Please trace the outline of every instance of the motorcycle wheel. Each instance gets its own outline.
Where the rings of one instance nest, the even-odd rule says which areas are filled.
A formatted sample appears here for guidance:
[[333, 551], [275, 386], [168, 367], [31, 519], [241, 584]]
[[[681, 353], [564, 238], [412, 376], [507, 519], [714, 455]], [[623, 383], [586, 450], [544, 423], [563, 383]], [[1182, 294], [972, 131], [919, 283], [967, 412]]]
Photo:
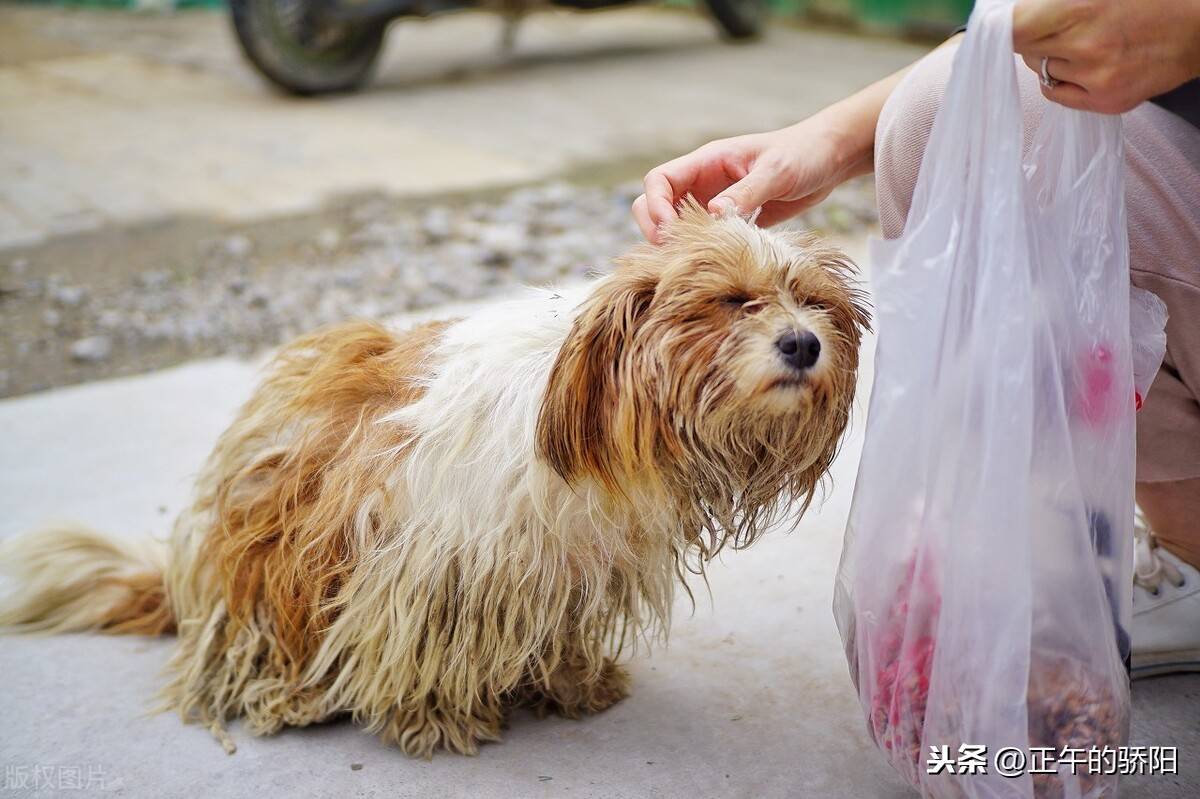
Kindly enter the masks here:
[[346, 92], [359, 88], [369, 77], [382, 44], [387, 21], [371, 21], [350, 23], [325, 20], [313, 13], [314, 3], [309, 0], [230, 0], [231, 16], [238, 41], [245, 55], [260, 72], [274, 84], [288, 93], [304, 96]]
[[761, 0], [704, 0], [705, 4], [724, 34], [731, 39], [747, 39], [760, 35], [765, 15], [765, 3]]

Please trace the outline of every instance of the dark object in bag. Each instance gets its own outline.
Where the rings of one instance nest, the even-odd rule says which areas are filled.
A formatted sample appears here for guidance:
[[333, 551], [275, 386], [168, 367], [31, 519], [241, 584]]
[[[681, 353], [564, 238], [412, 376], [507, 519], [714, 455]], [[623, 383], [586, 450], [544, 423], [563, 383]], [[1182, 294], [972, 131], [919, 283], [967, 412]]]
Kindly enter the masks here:
[[[879, 643], [872, 648], [882, 656], [875, 672], [869, 723], [874, 742], [886, 753], [893, 766], [917, 786], [927, 768], [928, 750], [922, 746], [936, 644], [937, 619], [941, 598], [926, 569], [918, 579], [918, 591], [913, 591], [915, 558], [906, 566], [907, 578], [899, 588], [888, 619], [879, 629]], [[1112, 692], [1109, 678], [1099, 678], [1088, 670], [1087, 664], [1075, 658], [1032, 650], [1027, 692], [1028, 748], [1053, 750], [1047, 757], [1052, 765], [1065, 750], [1078, 750], [1080, 756], [1088, 750], [1119, 746], [1123, 738], [1123, 700]], [[1066, 794], [1058, 774], [1033, 774], [1034, 796], [1055, 799]], [[1101, 774], [1090, 775], [1085, 764], [1074, 769], [1084, 794], [1096, 786]], [[943, 741], [953, 750], [964, 741]], [[916, 613], [911, 602], [925, 603]]]

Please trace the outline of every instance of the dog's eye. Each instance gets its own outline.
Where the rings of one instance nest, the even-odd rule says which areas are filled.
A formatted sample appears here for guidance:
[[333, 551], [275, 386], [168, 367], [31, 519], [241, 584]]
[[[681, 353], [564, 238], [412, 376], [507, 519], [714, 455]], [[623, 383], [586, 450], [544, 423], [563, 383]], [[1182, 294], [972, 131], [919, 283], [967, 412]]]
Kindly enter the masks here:
[[828, 303], [819, 301], [808, 301], [803, 304], [805, 308], [818, 311], [829, 311], [831, 307]]
[[748, 295], [740, 294], [731, 294], [723, 299], [722, 302], [732, 309], [736, 309], [748, 314], [756, 313], [765, 307], [765, 303], [756, 300]]

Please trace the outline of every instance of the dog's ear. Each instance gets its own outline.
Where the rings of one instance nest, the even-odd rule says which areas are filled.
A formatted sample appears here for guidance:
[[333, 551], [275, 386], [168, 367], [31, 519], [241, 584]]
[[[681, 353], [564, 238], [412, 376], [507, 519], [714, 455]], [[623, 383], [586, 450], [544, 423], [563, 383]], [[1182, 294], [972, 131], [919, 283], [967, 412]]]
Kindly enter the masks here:
[[589, 475], [614, 492], [620, 492], [619, 478], [639, 451], [637, 425], [639, 393], [647, 388], [630, 379], [630, 338], [646, 315], [656, 292], [658, 273], [643, 263], [626, 261], [611, 275], [599, 283], [585, 302], [552, 367], [536, 428], [537, 453], [569, 484]]

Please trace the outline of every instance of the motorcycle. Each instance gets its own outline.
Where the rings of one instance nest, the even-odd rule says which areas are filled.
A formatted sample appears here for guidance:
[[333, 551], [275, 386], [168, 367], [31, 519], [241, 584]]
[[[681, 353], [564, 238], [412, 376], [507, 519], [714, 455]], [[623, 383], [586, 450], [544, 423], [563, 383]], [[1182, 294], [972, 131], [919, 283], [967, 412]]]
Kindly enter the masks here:
[[[504, 43], [511, 47], [518, 18], [539, 6], [589, 10], [630, 5], [640, 0], [230, 0], [231, 16], [239, 44], [247, 58], [269, 81], [290, 94], [309, 96], [353, 91], [367, 82], [381, 47], [387, 26], [393, 19], [423, 17], [470, 9], [489, 9], [505, 15], [506, 23]], [[719, 29], [730, 39], [752, 38], [759, 32], [765, 14], [763, 0], [702, 0]]]

